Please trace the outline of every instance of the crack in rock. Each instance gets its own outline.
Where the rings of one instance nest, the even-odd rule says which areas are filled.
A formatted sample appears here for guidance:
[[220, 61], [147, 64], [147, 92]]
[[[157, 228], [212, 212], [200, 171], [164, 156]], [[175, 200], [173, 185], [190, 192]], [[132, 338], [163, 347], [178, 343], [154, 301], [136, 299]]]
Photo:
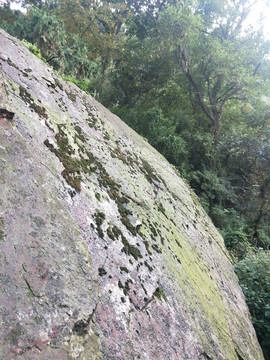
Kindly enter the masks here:
[[13, 112], [9, 111], [6, 109], [0, 108], [0, 118], [4, 118], [10, 121], [11, 120], [13, 119], [15, 114]]

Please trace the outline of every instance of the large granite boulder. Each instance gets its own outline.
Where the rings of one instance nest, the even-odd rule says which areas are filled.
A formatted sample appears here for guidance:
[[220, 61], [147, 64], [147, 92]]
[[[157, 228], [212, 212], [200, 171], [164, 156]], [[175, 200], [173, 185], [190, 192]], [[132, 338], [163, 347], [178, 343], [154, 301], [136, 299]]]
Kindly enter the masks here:
[[51, 360], [63, 359], [160, 360], [208, 360], [261, 360], [263, 356], [250, 320], [250, 316], [222, 238], [200, 205], [196, 196], [167, 161], [134, 131], [90, 96], [78, 89], [74, 84], [63, 81], [55, 72], [27, 50], [19, 41], [0, 31], [0, 316], [0, 359]]

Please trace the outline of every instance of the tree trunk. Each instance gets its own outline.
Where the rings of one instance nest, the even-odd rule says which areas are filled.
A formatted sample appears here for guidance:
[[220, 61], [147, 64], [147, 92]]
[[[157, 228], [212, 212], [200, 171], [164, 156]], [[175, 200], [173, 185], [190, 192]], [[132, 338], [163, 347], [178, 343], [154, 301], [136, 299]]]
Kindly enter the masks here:
[[215, 149], [217, 148], [219, 141], [221, 130], [221, 117], [219, 114], [213, 119], [214, 131], [214, 145]]
[[253, 238], [256, 242], [256, 245], [263, 246], [265, 245], [260, 241], [259, 226], [265, 214], [266, 206], [268, 200], [267, 191], [270, 184], [270, 176], [268, 176], [265, 181], [260, 190], [261, 198], [262, 201], [260, 206], [259, 213], [256, 219], [255, 218], [254, 227]]

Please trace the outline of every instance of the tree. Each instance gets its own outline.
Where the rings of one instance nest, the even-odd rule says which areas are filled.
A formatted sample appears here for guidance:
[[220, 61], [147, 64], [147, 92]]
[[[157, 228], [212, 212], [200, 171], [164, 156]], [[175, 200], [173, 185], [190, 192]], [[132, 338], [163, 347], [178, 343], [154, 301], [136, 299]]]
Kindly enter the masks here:
[[[97, 70], [97, 64], [88, 58], [88, 48], [87, 43], [76, 34], [68, 34], [62, 20], [58, 17], [54, 8], [50, 8], [44, 5], [41, 8], [33, 6], [24, 14], [16, 11], [16, 16], [10, 21], [5, 21], [1, 22], [1, 26], [13, 35], [22, 40], [25, 40], [37, 46], [40, 51], [41, 55], [54, 69], [59, 71], [66, 75], [74, 76], [78, 79], [84, 79], [93, 76]], [[11, 11], [8, 8], [8, 13]]]
[[95, 60], [100, 59], [102, 67], [102, 81], [104, 81], [104, 76], [105, 72], [110, 65], [112, 61], [116, 61], [120, 53], [123, 41], [123, 36], [124, 32], [122, 28], [129, 15], [127, 6], [123, 2], [115, 1], [81, 0], [59, 0], [57, 11], [57, 15], [63, 20], [66, 26], [67, 33], [72, 34], [76, 34], [88, 43], [88, 55], [90, 59]]
[[192, 1], [178, 2], [177, 6], [169, 6], [160, 18], [160, 25], [166, 35], [161, 35], [168, 44], [168, 50], [173, 52], [178, 60], [178, 67], [182, 71], [191, 87], [198, 105], [203, 113], [211, 122], [214, 134], [214, 146], [217, 147], [221, 133], [222, 117], [225, 106], [229, 103], [237, 101], [249, 101], [258, 87], [259, 77], [258, 70], [270, 49], [270, 43], [265, 41], [261, 30], [245, 29], [245, 21], [251, 9], [251, 2], [239, 0], [218, 2], [214, 0], [209, 2], [203, 1]]

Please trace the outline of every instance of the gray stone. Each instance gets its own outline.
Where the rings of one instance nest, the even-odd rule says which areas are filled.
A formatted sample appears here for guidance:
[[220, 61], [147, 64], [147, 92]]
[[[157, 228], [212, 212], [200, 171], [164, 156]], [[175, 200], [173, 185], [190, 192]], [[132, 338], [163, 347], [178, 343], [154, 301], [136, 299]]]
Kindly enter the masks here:
[[200, 205], [198, 199], [176, 171], [161, 155], [117, 117], [73, 84], [64, 81], [39, 59], [32, 54], [17, 40], [1, 30], [0, 35], [0, 195], [0, 359], [51, 360], [64, 359], [95, 360], [102, 359], [203, 360], [259, 360], [263, 358], [250, 318], [243, 294], [240, 288], [222, 238]]

